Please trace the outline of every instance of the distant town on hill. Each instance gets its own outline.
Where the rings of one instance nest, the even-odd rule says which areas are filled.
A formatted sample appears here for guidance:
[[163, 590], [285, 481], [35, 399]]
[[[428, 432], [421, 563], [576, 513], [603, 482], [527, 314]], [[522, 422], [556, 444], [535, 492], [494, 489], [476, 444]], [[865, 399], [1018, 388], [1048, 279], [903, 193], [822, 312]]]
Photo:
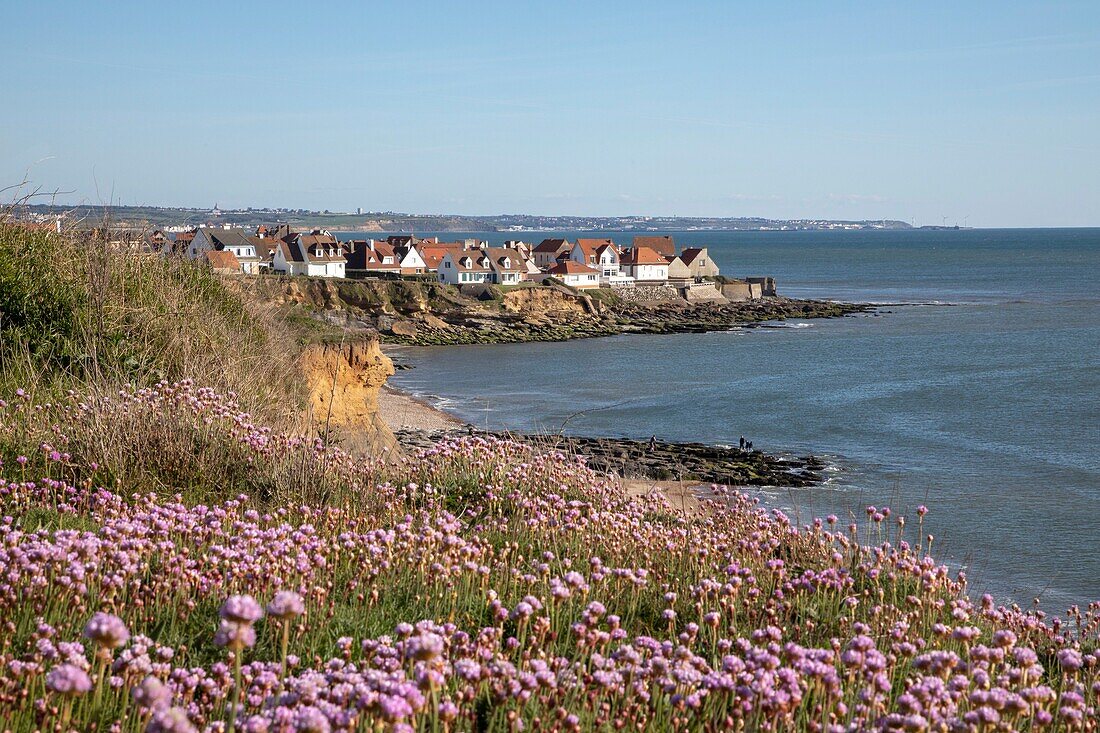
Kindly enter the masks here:
[[61, 217], [67, 226], [82, 222], [92, 225], [108, 220], [112, 225], [134, 227], [185, 227], [201, 225], [253, 227], [261, 223], [279, 221], [303, 228], [319, 227], [337, 231], [413, 232], [484, 231], [517, 232], [532, 231], [656, 231], [727, 230], [810, 230], [911, 229], [910, 224], [899, 220], [772, 219], [757, 217], [542, 216], [525, 214], [507, 214], [484, 216], [437, 214], [411, 214], [392, 212], [340, 212], [282, 208], [210, 209], [172, 207], [29, 204], [15, 207], [15, 216], [26, 221], [49, 222]]

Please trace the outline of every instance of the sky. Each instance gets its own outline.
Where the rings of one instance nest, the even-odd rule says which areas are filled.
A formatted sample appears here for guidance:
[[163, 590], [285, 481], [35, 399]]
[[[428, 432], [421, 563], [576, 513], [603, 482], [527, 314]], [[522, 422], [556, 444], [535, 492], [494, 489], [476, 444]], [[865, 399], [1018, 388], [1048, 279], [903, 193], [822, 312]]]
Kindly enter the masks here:
[[6, 109], [0, 120], [0, 189], [27, 181], [31, 189], [58, 191], [61, 202], [383, 211], [473, 214], [756, 216], [779, 218], [901, 219], [911, 223], [983, 226], [1100, 226], [1100, 2], [598, 2], [186, 2], [41, 2], [8, 3], [0, 14], [0, 82]]

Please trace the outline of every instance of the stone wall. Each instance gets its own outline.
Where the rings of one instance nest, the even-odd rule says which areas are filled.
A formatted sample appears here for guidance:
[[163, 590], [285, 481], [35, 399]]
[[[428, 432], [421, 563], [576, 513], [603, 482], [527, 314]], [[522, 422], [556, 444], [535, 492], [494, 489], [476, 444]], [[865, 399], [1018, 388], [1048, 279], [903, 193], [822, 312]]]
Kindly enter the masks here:
[[726, 298], [716, 287], [714, 283], [710, 282], [696, 283], [692, 286], [680, 289], [682, 297], [689, 302], [726, 302]]
[[777, 295], [775, 280], [771, 277], [750, 277], [745, 279], [750, 285], [759, 285], [760, 287], [762, 296], [773, 297]]
[[663, 286], [639, 285], [633, 288], [616, 289], [616, 294], [625, 302], [640, 303], [679, 301], [683, 300], [676, 289]]
[[730, 301], [738, 302], [757, 299], [762, 297], [762, 290], [760, 285], [751, 283], [744, 281], [730, 281], [722, 284], [721, 289], [722, 295]]

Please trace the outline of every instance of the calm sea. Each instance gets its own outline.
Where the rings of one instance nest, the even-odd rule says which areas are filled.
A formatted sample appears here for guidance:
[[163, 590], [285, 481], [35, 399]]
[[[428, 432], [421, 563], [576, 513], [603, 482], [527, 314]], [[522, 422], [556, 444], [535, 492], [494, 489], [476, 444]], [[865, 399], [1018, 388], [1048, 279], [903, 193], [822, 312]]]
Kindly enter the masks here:
[[[573, 433], [735, 443], [741, 434], [768, 452], [824, 455], [831, 463], [829, 483], [816, 489], [767, 491], [766, 501], [808, 518], [831, 513], [860, 515], [868, 503], [910, 513], [922, 502], [932, 509], [925, 522], [941, 558], [967, 568], [973, 587], [1028, 605], [1036, 595], [1049, 610], [1100, 598], [1100, 229], [871, 232], [696, 232], [675, 234], [679, 245], [706, 245], [725, 275], [775, 275], [782, 295], [884, 303], [878, 314], [833, 320], [787, 322], [779, 327], [694, 335], [628, 336], [563, 343], [404, 349], [400, 356], [416, 366], [393, 377], [395, 385], [433, 398], [468, 421], [492, 428], [556, 430], [574, 413], [566, 428]], [[476, 235], [497, 242], [516, 235], [491, 234]], [[624, 243], [630, 235], [609, 233]]]

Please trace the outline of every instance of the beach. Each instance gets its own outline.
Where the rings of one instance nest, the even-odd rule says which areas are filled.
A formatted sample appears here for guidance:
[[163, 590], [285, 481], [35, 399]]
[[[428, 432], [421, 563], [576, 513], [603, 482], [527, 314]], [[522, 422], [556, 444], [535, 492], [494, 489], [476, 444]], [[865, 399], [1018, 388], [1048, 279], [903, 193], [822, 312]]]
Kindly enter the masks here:
[[432, 432], [451, 430], [464, 427], [467, 423], [402, 390], [386, 385], [380, 391], [378, 397], [379, 416], [393, 431], [408, 430], [415, 430]]

